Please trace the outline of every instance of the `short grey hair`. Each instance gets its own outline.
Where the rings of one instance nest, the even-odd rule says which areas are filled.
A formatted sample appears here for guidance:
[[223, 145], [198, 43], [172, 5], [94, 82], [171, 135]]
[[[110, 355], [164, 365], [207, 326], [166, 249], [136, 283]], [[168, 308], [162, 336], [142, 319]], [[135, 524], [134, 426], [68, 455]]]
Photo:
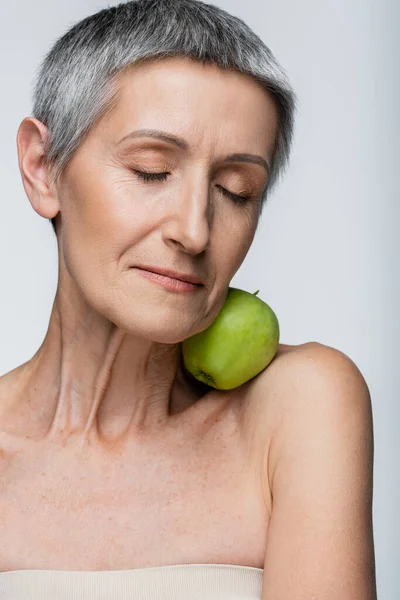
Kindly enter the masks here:
[[[239, 18], [218, 7], [196, 0], [134, 0], [104, 9], [79, 21], [57, 40], [39, 67], [33, 93], [33, 116], [49, 128], [44, 150], [44, 163], [48, 165], [51, 182], [56, 183], [70, 160], [95, 123], [115, 105], [120, 90], [117, 77], [123, 69], [140, 61], [175, 56], [189, 58], [225, 69], [238, 71], [253, 77], [267, 89], [275, 104], [278, 116], [277, 133], [268, 183], [263, 195], [260, 211], [268, 194], [287, 167], [292, 140], [297, 99], [285, 72], [263, 41]], [[55, 216], [51, 221], [55, 232]]]

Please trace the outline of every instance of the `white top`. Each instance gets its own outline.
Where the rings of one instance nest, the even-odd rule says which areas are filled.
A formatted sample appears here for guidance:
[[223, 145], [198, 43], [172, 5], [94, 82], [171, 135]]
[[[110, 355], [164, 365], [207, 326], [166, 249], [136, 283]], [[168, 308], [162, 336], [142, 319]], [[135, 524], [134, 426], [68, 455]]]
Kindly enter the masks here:
[[24, 570], [19, 570], [0, 572], [0, 600], [216, 600], [261, 600], [263, 569], [245, 566], [211, 563], [213, 564], [186, 564], [125, 570], [103, 571]]

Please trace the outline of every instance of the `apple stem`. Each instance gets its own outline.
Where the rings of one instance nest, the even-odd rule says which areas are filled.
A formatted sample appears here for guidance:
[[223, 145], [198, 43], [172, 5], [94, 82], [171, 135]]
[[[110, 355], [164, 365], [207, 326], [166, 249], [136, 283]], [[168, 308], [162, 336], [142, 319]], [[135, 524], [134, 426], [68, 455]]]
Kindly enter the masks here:
[[257, 291], [253, 293], [253, 295], [257, 295], [259, 291], [258, 289]]

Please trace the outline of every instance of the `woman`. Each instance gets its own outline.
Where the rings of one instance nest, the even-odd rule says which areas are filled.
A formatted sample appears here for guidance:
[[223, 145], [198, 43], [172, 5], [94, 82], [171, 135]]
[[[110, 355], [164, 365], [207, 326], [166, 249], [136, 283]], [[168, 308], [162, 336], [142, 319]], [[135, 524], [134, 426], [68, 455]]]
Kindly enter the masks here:
[[19, 165], [25, 190], [35, 212], [52, 222], [57, 238], [59, 262], [58, 286], [46, 336], [35, 356], [0, 379], [2, 482], [1, 493], [0, 598], [261, 598], [265, 600], [337, 599], [368, 600], [376, 599], [371, 505], [373, 452], [371, 406], [367, 384], [353, 362], [340, 351], [313, 342], [298, 346], [282, 345], [266, 370], [233, 391], [214, 390], [196, 381], [183, 368], [180, 342], [209, 326], [225, 302], [229, 284], [251, 246], [266, 198], [288, 161], [296, 99], [288, 79], [268, 48], [242, 21], [213, 6], [190, 0], [142, 0], [104, 9], [78, 23], [55, 44], [43, 62], [35, 89], [33, 116], [23, 119], [17, 134]]

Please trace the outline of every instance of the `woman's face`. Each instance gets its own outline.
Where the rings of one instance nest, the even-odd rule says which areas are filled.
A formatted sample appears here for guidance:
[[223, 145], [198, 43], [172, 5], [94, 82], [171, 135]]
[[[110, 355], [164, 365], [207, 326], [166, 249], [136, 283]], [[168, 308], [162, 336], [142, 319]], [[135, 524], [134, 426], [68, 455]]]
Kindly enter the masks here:
[[[59, 234], [60, 268], [66, 270], [89, 305], [124, 330], [164, 343], [176, 343], [206, 328], [215, 318], [224, 303], [230, 282], [248, 252], [257, 227], [261, 196], [269, 177], [262, 159], [270, 164], [276, 135], [276, 109], [266, 91], [248, 76], [182, 58], [169, 58], [136, 65], [120, 74], [121, 94], [118, 104], [93, 127], [64, 172], [57, 190], [61, 216], [61, 230]], [[165, 268], [198, 276], [204, 284], [191, 293], [173, 292], [147, 279], [138, 268], [142, 265]], [[141, 173], [160, 174], [158, 179], [145, 179]], [[249, 197], [243, 201], [235, 196]]]

